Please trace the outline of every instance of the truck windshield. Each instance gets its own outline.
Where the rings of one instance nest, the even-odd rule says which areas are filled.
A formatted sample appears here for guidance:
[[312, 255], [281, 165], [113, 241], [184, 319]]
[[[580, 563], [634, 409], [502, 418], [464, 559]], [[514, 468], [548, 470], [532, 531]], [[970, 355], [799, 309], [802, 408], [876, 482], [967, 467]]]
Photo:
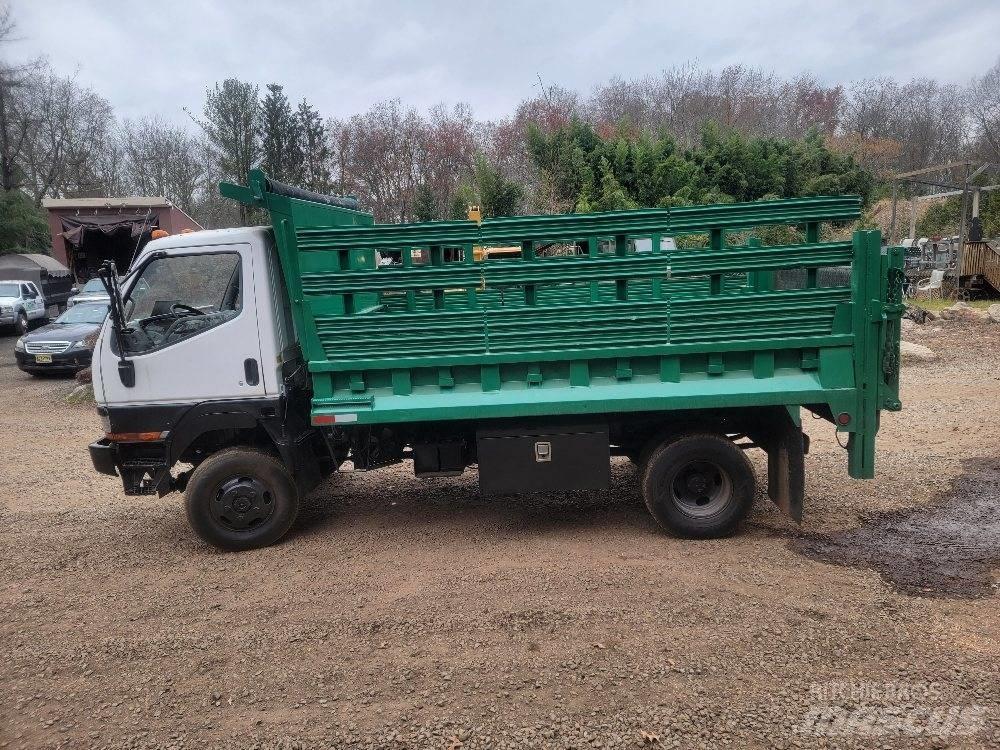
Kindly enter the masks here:
[[125, 307], [127, 352], [135, 354], [164, 347], [193, 336], [235, 318], [241, 309], [240, 256], [234, 252], [158, 257], [143, 268], [127, 299]]
[[0, 297], [18, 297], [19, 293], [18, 284], [0, 284]]

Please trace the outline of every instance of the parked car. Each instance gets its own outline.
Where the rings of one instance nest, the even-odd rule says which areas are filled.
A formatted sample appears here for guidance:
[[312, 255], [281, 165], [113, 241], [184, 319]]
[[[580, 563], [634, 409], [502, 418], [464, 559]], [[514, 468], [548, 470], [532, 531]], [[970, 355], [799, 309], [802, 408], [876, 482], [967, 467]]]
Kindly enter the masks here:
[[67, 306], [71, 307], [78, 304], [92, 302], [109, 303], [109, 297], [105, 288], [102, 282], [99, 278], [93, 278], [88, 281], [74, 294], [67, 301]]
[[108, 303], [82, 303], [69, 308], [50, 324], [22, 336], [15, 344], [15, 355], [19, 369], [34, 375], [51, 372], [74, 373], [90, 365], [95, 334], [100, 328], [108, 312]]
[[33, 282], [25, 280], [0, 281], [0, 326], [12, 326], [21, 334], [26, 333], [29, 329], [31, 321], [45, 319], [47, 314], [45, 301], [37, 286]]

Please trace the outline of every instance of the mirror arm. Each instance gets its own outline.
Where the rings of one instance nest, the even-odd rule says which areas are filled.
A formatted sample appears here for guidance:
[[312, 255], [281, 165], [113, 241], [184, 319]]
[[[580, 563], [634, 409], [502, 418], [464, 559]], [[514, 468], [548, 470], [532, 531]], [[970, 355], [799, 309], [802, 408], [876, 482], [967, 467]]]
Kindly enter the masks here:
[[113, 261], [108, 260], [103, 263], [98, 271], [98, 275], [108, 293], [110, 301], [109, 305], [112, 325], [119, 351], [118, 373], [123, 385], [128, 388], [135, 387], [135, 363], [125, 357], [124, 334], [124, 317], [121, 296], [116, 268]]

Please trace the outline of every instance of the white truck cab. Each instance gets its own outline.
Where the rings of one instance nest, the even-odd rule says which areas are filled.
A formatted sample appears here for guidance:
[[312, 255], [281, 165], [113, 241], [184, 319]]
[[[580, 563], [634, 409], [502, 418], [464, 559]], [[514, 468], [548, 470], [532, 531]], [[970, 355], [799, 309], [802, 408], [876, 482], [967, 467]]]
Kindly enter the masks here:
[[118, 409], [130, 406], [178, 405], [212, 401], [278, 398], [282, 391], [280, 373], [283, 356], [293, 340], [290, 315], [269, 228], [244, 228], [186, 233], [150, 241], [121, 285], [128, 360], [134, 369], [134, 384], [126, 385], [119, 376], [120, 352], [112, 324], [106, 324], [96, 345], [94, 373], [95, 399], [101, 407]]
[[16, 280], [0, 280], [0, 326], [13, 326], [19, 335], [27, 332], [31, 321], [46, 319], [47, 313], [47, 306], [43, 295], [33, 281]]
[[[177, 463], [202, 466], [200, 490], [187, 492], [191, 522], [209, 542], [231, 549], [258, 546], [291, 525], [288, 498], [307, 491], [337, 467], [333, 454], [308, 420], [309, 382], [294, 335], [291, 314], [270, 227], [205, 231], [170, 236], [149, 242], [127, 276], [117, 280], [110, 268], [101, 269], [112, 299], [110, 313], [96, 343], [93, 364], [94, 393], [106, 435], [89, 447], [93, 463], [100, 472], [121, 477], [127, 495], [162, 494], [186, 488], [192, 471], [170, 474]], [[276, 496], [281, 496], [280, 511], [273, 511]]]

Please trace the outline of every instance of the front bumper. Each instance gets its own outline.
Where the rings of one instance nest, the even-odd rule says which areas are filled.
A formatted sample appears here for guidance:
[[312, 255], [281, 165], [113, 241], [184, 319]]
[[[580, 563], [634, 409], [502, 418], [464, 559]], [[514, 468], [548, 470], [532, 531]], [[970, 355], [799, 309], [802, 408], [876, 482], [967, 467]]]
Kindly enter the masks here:
[[90, 456], [95, 469], [100, 473], [112, 476], [118, 476], [117, 465], [117, 451], [116, 446], [106, 439], [103, 438], [89, 445]]
[[9, 326], [14, 325], [16, 319], [13, 313], [4, 313], [0, 315], [0, 326]]
[[85, 349], [71, 349], [65, 352], [50, 354], [52, 361], [47, 363], [41, 363], [36, 360], [36, 355], [15, 351], [17, 366], [22, 370], [28, 372], [63, 371], [77, 371], [90, 366], [92, 359], [92, 351]]
[[90, 456], [95, 470], [102, 474], [121, 477], [125, 494], [130, 496], [160, 494], [161, 496], [172, 489], [166, 445], [163, 441], [139, 442], [113, 442], [107, 438], [102, 438], [89, 445]]

